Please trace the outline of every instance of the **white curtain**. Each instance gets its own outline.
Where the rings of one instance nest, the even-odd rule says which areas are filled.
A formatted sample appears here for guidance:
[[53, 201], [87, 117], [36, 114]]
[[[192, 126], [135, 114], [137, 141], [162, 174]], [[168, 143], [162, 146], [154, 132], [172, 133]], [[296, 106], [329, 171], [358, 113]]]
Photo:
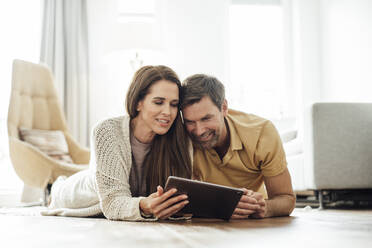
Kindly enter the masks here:
[[44, 8], [42, 33], [41, 52], [40, 59], [42, 63], [46, 63], [52, 69], [55, 79], [56, 87], [65, 112], [69, 129], [74, 137], [83, 145], [88, 145], [89, 141], [89, 102], [88, 53], [88, 40], [87, 11], [86, 0], [44, 0]]

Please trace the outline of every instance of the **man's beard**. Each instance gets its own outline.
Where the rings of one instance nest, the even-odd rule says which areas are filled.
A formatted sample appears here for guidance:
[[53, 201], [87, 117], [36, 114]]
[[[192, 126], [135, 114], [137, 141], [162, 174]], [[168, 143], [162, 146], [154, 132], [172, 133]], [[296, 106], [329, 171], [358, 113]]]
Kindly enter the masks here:
[[[193, 142], [199, 149], [210, 149], [214, 147], [217, 143], [219, 139], [220, 135], [214, 130], [210, 130], [199, 136], [197, 136], [193, 134], [190, 135]], [[212, 136], [209, 140], [205, 141], [200, 140], [200, 137], [207, 136], [211, 134]]]

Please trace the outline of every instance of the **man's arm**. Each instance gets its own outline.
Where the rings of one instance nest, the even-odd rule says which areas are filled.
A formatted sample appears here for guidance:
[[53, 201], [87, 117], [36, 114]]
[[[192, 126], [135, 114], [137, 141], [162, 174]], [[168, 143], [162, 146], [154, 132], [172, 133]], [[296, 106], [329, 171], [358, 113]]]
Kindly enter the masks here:
[[231, 218], [234, 219], [242, 219], [250, 217], [257, 218], [271, 217], [278, 216], [287, 216], [294, 210], [296, 198], [292, 188], [290, 175], [287, 168], [286, 168], [284, 172], [276, 176], [270, 177], [265, 177], [264, 180], [269, 199], [265, 200], [262, 194], [257, 192], [254, 192], [250, 190], [244, 189], [245, 192], [237, 206]]
[[[293, 192], [290, 175], [288, 170], [285, 166], [286, 163], [285, 154], [280, 137], [275, 127], [271, 122], [267, 122], [262, 131], [258, 141], [255, 153], [255, 160], [254, 162], [261, 171], [262, 175], [264, 175], [264, 181], [267, 193], [268, 193], [268, 198], [266, 201], [261, 193], [245, 191], [245, 193], [242, 197], [231, 218], [245, 218], [249, 217], [258, 218], [281, 216], [287, 216], [294, 210], [296, 198]], [[278, 175], [275, 174], [284, 169], [284, 171]]]
[[[270, 177], [264, 177], [265, 184], [268, 195], [268, 200], [266, 200], [266, 209], [264, 217], [285, 216], [290, 215], [293, 210], [295, 206], [296, 198], [292, 188], [291, 180], [289, 172], [287, 167], [284, 172], [276, 176]], [[261, 217], [260, 215], [256, 217]]]

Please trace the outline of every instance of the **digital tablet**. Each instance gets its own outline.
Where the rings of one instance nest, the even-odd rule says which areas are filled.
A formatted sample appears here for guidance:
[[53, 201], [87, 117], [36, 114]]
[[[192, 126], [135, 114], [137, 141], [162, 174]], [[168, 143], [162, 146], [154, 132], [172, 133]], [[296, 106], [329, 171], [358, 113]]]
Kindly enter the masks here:
[[214, 218], [229, 220], [233, 213], [244, 191], [241, 189], [214, 184], [172, 176], [169, 176], [166, 183], [165, 191], [175, 188], [177, 189], [177, 195], [184, 194], [188, 195], [188, 200], [189, 202], [180, 212], [186, 214], [191, 214], [195, 217]]

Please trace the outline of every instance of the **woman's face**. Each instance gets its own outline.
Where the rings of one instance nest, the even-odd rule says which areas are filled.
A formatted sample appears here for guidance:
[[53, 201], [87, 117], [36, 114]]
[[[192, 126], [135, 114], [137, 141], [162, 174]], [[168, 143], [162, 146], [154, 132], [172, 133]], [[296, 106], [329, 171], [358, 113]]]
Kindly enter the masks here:
[[142, 121], [146, 127], [147, 127], [153, 132], [160, 135], [167, 133], [178, 114], [179, 96], [179, 90], [177, 84], [167, 80], [161, 80], [156, 82], [150, 87], [148, 92], [144, 99], [139, 102], [137, 108], [139, 112], [138, 119]]

